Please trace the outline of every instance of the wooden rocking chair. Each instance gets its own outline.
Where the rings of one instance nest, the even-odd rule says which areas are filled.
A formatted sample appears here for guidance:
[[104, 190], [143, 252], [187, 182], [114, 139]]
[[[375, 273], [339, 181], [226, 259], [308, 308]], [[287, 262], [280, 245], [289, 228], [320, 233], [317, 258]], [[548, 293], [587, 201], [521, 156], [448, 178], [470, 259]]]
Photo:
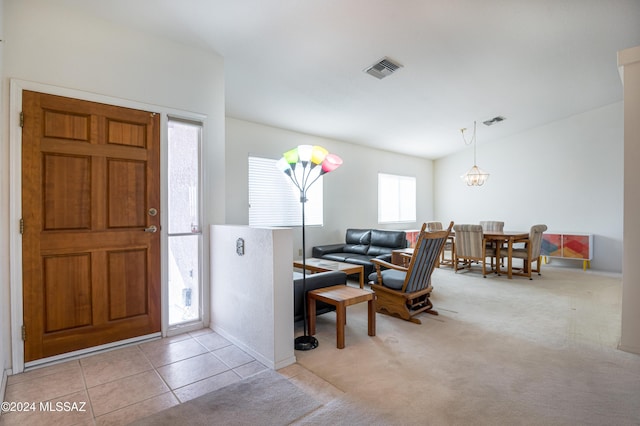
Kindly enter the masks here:
[[[414, 316], [422, 312], [438, 315], [429, 299], [431, 293], [433, 289], [431, 285], [431, 276], [454, 223], [451, 222], [448, 229], [434, 232], [425, 232], [426, 224], [422, 226], [415, 248], [408, 267], [404, 267], [377, 259], [372, 260], [376, 269], [377, 282], [371, 281], [370, 284], [376, 295], [376, 308], [377, 312], [395, 316], [418, 324], [422, 322]], [[383, 271], [381, 267], [389, 268]]]

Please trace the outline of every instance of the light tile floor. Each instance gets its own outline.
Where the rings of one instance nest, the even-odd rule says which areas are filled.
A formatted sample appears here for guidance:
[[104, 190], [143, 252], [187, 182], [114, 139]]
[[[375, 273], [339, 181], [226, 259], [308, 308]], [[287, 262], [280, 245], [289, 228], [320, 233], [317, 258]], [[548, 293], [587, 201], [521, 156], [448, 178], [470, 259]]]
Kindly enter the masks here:
[[[121, 348], [87, 357], [29, 371], [8, 378], [4, 401], [20, 404], [31, 411], [3, 413], [0, 417], [0, 425], [118, 425], [125, 424], [233, 383], [265, 370], [265, 366], [218, 334], [208, 328], [194, 332]], [[293, 381], [304, 379], [304, 369], [296, 365], [283, 369], [283, 374]]]

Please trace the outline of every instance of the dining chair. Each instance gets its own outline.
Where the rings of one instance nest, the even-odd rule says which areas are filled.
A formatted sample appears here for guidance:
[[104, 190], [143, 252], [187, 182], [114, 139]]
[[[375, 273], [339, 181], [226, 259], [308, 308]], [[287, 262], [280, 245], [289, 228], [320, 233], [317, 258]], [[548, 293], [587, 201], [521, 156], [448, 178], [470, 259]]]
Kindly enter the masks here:
[[[455, 240], [453, 235], [449, 235], [446, 241], [441, 254], [438, 266], [448, 266], [453, 267], [454, 260]], [[436, 232], [444, 230], [442, 223], [437, 221], [426, 222], [426, 232]], [[450, 252], [450, 257], [445, 257], [445, 252]]]
[[[488, 232], [504, 232], [504, 221], [481, 221], [479, 222], [483, 229], [483, 232], [487, 233]], [[502, 247], [495, 247], [493, 242], [489, 241], [487, 244], [487, 248], [493, 248], [497, 251]], [[491, 258], [491, 268], [493, 269], [494, 265], [493, 264], [493, 258]], [[503, 260], [501, 257], [501, 266], [504, 266]]]
[[[483, 277], [486, 277], [487, 272], [486, 263], [486, 258], [491, 256], [492, 260], [496, 255], [495, 249], [487, 246], [487, 241], [484, 237], [482, 226], [475, 224], [458, 224], [453, 227], [455, 235], [454, 269], [456, 272], [460, 269], [471, 269], [471, 265], [475, 263], [481, 264]], [[488, 272], [494, 272], [493, 268]]]
[[483, 229], [483, 232], [503, 232], [504, 228], [504, 222], [502, 221], [481, 221], [479, 222]]
[[[541, 254], [542, 234], [547, 230], [547, 226], [543, 224], [538, 224], [531, 227], [529, 235], [527, 239], [514, 240], [514, 244], [521, 243], [519, 247], [512, 248], [511, 256], [508, 260], [508, 268], [509, 274], [528, 277], [531, 281], [531, 271], [535, 272], [541, 275], [540, 269], [541, 265]], [[513, 268], [513, 258], [522, 259], [523, 263], [522, 268]], [[508, 249], [502, 247], [499, 251], [498, 256], [503, 257], [508, 257]], [[532, 269], [534, 261], [536, 264], [536, 269]]]

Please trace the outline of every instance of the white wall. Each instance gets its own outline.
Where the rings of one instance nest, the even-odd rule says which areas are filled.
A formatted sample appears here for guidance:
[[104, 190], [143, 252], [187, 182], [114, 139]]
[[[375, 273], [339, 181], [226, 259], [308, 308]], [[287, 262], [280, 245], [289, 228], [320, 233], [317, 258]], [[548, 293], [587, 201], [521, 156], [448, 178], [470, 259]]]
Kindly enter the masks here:
[[[214, 52], [197, 49], [127, 29], [74, 11], [57, 7], [55, 3], [44, 0], [4, 0], [3, 64], [2, 81], [3, 124], [7, 121], [9, 77], [84, 91], [137, 102], [198, 113], [206, 116], [203, 156], [205, 165], [205, 224], [224, 223], [224, 167], [224, 74], [222, 58]], [[8, 209], [9, 203], [8, 184], [10, 180], [8, 147], [9, 143], [8, 129], [5, 124], [2, 129], [0, 148], [0, 235], [0, 310], [2, 324], [0, 360], [7, 364], [10, 343], [6, 331], [9, 308], [9, 264], [7, 255], [9, 228]], [[205, 256], [208, 256], [208, 243], [205, 243]], [[208, 280], [208, 270], [203, 273]]]
[[640, 195], [638, 187], [640, 180], [640, 133], [640, 71], [640, 46], [619, 52], [618, 57], [619, 65], [623, 67], [624, 99], [624, 175], [625, 179], [624, 196], [624, 266], [622, 301], [622, 328], [620, 348], [624, 350], [640, 354], [640, 294], [640, 271], [637, 266], [638, 258], [640, 251]]
[[[492, 143], [482, 143], [482, 124], [478, 129], [477, 165], [491, 175], [484, 187], [467, 187], [459, 177], [473, 165], [472, 147], [461, 153], [437, 160], [434, 166], [435, 196], [435, 219], [443, 221], [453, 220], [457, 223], [477, 223], [481, 220], [503, 220], [507, 230], [528, 230], [532, 224], [545, 223], [550, 231], [594, 233], [594, 257], [591, 265], [594, 270], [622, 272], [623, 188], [623, 106], [620, 102], [538, 127]], [[553, 262], [581, 268], [582, 262], [560, 261], [554, 258]]]
[[[289, 228], [271, 229], [244, 226], [214, 225], [211, 232], [211, 263], [212, 271], [211, 294], [211, 328], [225, 337], [272, 369], [282, 368], [295, 362], [294, 349], [294, 307], [292, 285], [292, 266], [293, 258], [288, 249], [292, 244], [292, 232]], [[244, 240], [244, 255], [238, 255], [236, 251], [236, 243], [239, 237]]]
[[[223, 195], [224, 187], [224, 80], [223, 59], [215, 53], [187, 46], [151, 36], [68, 10], [62, 9], [45, 0], [7, 0], [5, 4], [5, 85], [8, 77], [38, 82], [183, 110], [207, 115], [204, 153], [209, 194]], [[213, 202], [209, 196], [206, 211], [208, 222], [224, 223], [224, 197], [220, 196]]]
[[[226, 215], [228, 224], [248, 224], [248, 181], [247, 158], [249, 154], [267, 158], [279, 159], [284, 152], [301, 144], [319, 145], [340, 156], [345, 163], [334, 172], [324, 176], [324, 227], [306, 227], [306, 245], [309, 256], [313, 245], [343, 242], [346, 228], [352, 227], [390, 229], [415, 229], [433, 217], [433, 168], [430, 160], [366, 148], [349, 143], [307, 135], [227, 117], [226, 124], [227, 150], [227, 164], [232, 165], [226, 172], [227, 198]], [[377, 172], [414, 176], [417, 180], [417, 222], [394, 225], [379, 225], [377, 221]], [[298, 251], [301, 247], [301, 235], [297, 228], [294, 233], [294, 255], [298, 258]]]

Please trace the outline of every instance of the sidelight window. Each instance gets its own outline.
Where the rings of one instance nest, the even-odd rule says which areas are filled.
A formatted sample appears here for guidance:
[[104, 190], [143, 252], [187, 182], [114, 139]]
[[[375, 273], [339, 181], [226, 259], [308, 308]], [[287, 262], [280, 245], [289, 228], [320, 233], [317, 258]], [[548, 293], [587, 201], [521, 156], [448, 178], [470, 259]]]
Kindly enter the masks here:
[[201, 187], [201, 163], [202, 127], [201, 123], [169, 118], [168, 125], [168, 302], [169, 326], [202, 320], [202, 284], [201, 280], [202, 260]]

